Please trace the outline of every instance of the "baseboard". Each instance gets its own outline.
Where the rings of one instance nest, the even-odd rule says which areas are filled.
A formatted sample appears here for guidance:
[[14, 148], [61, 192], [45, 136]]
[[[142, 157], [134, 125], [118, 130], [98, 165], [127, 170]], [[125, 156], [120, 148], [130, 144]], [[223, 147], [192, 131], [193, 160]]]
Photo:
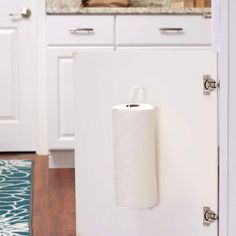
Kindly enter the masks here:
[[75, 167], [74, 158], [74, 150], [51, 150], [49, 153], [49, 168], [73, 168]]

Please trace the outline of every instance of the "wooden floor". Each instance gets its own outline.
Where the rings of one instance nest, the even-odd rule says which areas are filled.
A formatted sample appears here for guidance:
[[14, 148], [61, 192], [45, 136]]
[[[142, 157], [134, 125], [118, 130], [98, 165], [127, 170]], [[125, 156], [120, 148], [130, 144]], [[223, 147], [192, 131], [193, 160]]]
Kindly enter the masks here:
[[34, 170], [34, 181], [33, 188], [34, 186], [33, 197], [33, 236], [76, 236], [75, 229], [75, 176], [74, 169], [48, 169], [48, 158], [44, 156], [38, 156], [31, 154], [0, 154], [0, 159], [24, 159], [26, 160], [30, 159], [35, 161]]

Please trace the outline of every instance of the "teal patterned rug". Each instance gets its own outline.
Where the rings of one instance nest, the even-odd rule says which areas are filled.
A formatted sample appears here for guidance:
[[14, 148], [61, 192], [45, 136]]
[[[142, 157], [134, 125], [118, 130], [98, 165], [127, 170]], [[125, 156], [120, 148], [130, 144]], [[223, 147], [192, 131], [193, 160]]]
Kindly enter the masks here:
[[0, 160], [0, 236], [31, 236], [31, 222], [32, 200], [32, 183], [33, 161], [13, 160]]

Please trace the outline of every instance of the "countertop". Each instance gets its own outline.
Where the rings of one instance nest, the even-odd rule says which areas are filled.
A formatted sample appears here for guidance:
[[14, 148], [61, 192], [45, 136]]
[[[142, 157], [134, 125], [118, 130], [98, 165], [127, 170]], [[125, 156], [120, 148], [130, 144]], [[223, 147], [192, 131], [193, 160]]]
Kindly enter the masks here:
[[159, 7], [131, 7], [125, 8], [117, 7], [118, 8], [105, 7], [107, 8], [99, 7], [82, 8], [79, 6], [55, 5], [51, 4], [47, 4], [46, 11], [47, 14], [54, 15], [63, 14], [61, 15], [78, 14], [94, 14], [101, 15], [105, 14], [116, 15], [124, 15], [128, 14], [141, 15], [198, 15], [211, 14], [211, 8], [181, 8]]

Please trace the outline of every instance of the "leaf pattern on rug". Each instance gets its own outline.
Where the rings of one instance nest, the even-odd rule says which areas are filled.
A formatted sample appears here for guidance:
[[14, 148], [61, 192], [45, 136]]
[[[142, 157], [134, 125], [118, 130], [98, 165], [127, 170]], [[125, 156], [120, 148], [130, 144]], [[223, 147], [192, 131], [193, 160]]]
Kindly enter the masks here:
[[0, 236], [31, 236], [31, 225], [32, 185], [32, 169], [33, 161], [13, 160], [0, 160]]

